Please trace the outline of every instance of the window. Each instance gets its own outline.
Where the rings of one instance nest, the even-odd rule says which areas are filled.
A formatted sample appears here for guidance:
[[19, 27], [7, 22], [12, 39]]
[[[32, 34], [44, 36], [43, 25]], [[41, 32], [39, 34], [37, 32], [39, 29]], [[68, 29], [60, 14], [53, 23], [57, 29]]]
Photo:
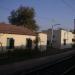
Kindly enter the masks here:
[[7, 38], [7, 48], [10, 49], [14, 48], [14, 39], [12, 38]]
[[32, 49], [32, 41], [29, 37], [27, 40], [26, 38], [26, 48], [28, 49]]
[[66, 39], [62, 40], [64, 41], [64, 45], [66, 45]]
[[55, 35], [53, 35], [53, 38], [55, 38]]
[[50, 43], [50, 41], [47, 41], [47, 45], [51, 44]]
[[73, 37], [72, 42], [75, 42], [75, 39]]

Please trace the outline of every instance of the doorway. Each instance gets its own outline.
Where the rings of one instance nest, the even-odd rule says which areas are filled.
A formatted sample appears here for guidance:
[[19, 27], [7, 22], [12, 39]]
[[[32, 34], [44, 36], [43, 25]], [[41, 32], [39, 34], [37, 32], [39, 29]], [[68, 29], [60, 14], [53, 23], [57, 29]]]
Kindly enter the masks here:
[[7, 38], [7, 48], [9, 49], [13, 49], [14, 47], [14, 39], [12, 38]]
[[30, 39], [26, 39], [26, 49], [32, 49], [32, 40]]

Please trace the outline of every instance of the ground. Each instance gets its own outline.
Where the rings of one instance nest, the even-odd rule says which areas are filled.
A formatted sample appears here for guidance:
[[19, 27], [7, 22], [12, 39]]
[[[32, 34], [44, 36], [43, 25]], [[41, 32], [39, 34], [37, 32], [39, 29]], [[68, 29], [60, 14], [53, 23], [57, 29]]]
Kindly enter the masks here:
[[14, 51], [9, 51], [5, 53], [1, 53], [0, 56], [0, 65], [13, 63], [14, 62], [18, 62], [31, 59], [37, 58], [44, 57], [57, 54], [62, 53], [73, 49], [49, 49], [45, 51], [42, 52], [38, 50], [24, 50], [20, 49], [20, 50], [15, 49]]

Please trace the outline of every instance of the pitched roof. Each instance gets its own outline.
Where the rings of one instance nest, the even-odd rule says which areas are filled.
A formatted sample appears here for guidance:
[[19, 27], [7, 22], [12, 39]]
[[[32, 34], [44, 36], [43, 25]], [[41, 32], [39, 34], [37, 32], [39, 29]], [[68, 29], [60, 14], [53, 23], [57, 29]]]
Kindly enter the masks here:
[[29, 29], [22, 26], [11, 25], [11, 24], [0, 23], [0, 33], [3, 33], [14, 34], [27, 35], [35, 35], [35, 32], [31, 30], [29, 30]]

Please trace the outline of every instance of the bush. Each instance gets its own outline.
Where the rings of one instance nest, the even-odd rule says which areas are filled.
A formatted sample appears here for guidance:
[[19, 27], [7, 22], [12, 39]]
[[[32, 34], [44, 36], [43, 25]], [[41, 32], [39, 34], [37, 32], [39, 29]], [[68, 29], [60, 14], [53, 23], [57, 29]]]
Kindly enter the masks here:
[[72, 44], [72, 48], [75, 48], [75, 44]]

